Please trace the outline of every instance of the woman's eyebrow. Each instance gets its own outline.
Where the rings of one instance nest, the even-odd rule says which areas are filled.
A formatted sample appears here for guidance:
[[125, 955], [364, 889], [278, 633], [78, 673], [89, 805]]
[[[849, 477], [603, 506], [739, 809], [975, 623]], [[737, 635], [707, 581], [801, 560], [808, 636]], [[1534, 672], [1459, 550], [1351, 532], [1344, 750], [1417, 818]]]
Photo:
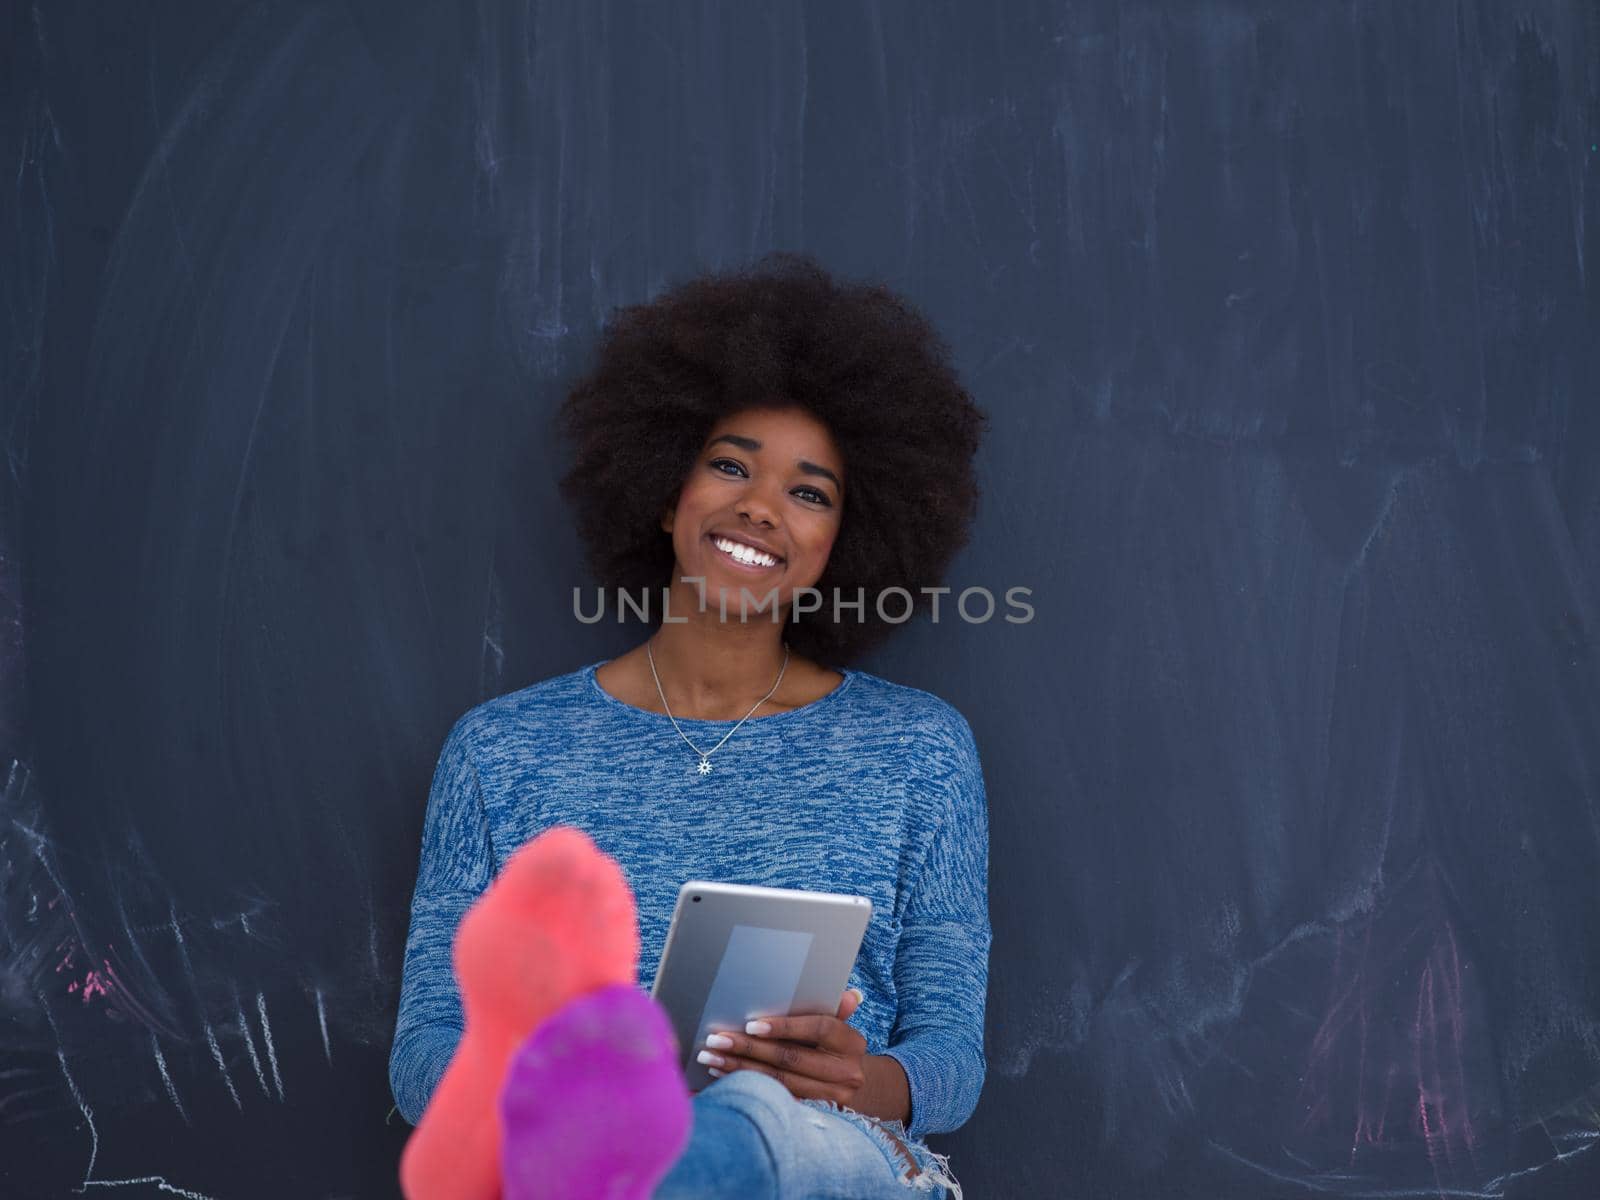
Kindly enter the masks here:
[[[758, 440], [734, 434], [722, 434], [710, 440], [707, 444], [707, 448], [720, 442], [728, 442], [749, 451], [759, 451], [762, 445]], [[842, 485], [837, 477], [831, 470], [805, 460], [799, 460], [797, 465], [803, 473], [821, 476], [833, 482], [835, 486], [842, 490]]]

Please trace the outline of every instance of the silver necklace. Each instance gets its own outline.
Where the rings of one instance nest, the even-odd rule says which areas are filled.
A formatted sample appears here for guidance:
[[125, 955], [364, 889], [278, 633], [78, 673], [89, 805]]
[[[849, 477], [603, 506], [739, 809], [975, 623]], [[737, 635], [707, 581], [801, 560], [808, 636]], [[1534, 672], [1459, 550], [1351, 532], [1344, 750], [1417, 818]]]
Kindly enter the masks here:
[[789, 647], [784, 642], [784, 659], [774, 685], [723, 737], [711, 750], [703, 751], [696, 747], [679, 726], [668, 705], [655, 666], [649, 641], [647, 639], [646, 648], [651, 669], [663, 707], [680, 736], [700, 758], [697, 769], [700, 776], [709, 775], [713, 769], [709, 759], [756, 710], [775, 693], [781, 681], [789, 659]]

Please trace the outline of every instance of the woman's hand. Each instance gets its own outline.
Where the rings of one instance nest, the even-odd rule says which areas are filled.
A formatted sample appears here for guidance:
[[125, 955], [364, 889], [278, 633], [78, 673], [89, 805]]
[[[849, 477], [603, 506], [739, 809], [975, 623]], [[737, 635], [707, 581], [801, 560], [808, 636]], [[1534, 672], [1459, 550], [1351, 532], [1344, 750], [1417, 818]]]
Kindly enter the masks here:
[[753, 1070], [774, 1077], [800, 1099], [825, 1099], [850, 1108], [867, 1081], [867, 1042], [861, 1033], [845, 1022], [863, 1001], [860, 993], [853, 989], [845, 992], [836, 1016], [812, 1015], [767, 1018], [750, 1023], [744, 1031], [726, 1031], [709, 1035], [698, 1059], [717, 1077], [737, 1070]]

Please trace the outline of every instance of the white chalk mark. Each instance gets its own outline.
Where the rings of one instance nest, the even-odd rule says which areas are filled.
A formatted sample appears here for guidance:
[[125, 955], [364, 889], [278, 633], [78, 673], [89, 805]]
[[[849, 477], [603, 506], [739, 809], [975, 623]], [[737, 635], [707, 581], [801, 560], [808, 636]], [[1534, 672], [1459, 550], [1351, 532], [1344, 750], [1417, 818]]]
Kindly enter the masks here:
[[505, 660], [501, 592], [495, 566], [495, 547], [491, 547], [488, 567], [483, 632], [483, 651], [480, 661], [480, 695], [493, 695], [500, 692]]
[[114, 1187], [140, 1185], [152, 1185], [163, 1191], [183, 1197], [187, 1200], [215, 1200], [215, 1198], [176, 1187], [158, 1175], [122, 1180], [96, 1180], [92, 1177], [98, 1153], [98, 1135], [92, 1112], [71, 1074], [64, 1051], [60, 1045], [60, 1034], [49, 1008], [41, 993], [40, 1005], [57, 1039], [57, 1058], [69, 1091], [83, 1116], [91, 1137], [91, 1150], [83, 1181], [71, 1190], [81, 1195], [91, 1187]]
[[238, 1023], [241, 1034], [244, 1038], [249, 1055], [263, 1093], [270, 1098], [271, 1095], [254, 1041], [241, 1003], [238, 1009]]
[[248, 919], [248, 914], [241, 912], [238, 919], [242, 930], [246, 935], [252, 935]]
[[[1558, 1153], [1556, 1158], [1532, 1167], [1507, 1173], [1486, 1181], [1481, 1188], [1440, 1186], [1426, 1188], [1407, 1186], [1370, 1191], [1362, 1194], [1383, 1200], [1500, 1200], [1505, 1194], [1505, 1186], [1515, 1179], [1539, 1173], [1553, 1163], [1567, 1160], [1593, 1147], [1581, 1146], [1573, 1150]], [[1349, 1177], [1337, 1176], [1325, 1183], [1305, 1174], [1283, 1171], [1255, 1161], [1211, 1139], [1207, 1144], [1212, 1150], [1233, 1161], [1271, 1178], [1293, 1183], [1303, 1188], [1321, 1192], [1347, 1192]]]
[[[1581, 1145], [1571, 1150], [1563, 1151], [1558, 1150], [1555, 1158], [1545, 1163], [1507, 1173], [1491, 1180], [1489, 1186], [1496, 1189], [1495, 1194], [1500, 1195], [1504, 1186], [1514, 1180], [1537, 1173], [1553, 1163], [1564, 1162], [1593, 1149], [1593, 1145]], [[1580, 1136], [1576, 1131], [1564, 1136], [1569, 1139]]]
[[213, 1059], [218, 1067], [227, 1088], [237, 1108], [242, 1111], [242, 1102], [234, 1086], [217, 1042], [213, 1029], [209, 1022], [204, 1022], [204, 1028], [206, 1037]]
[[81, 1188], [74, 1189], [80, 1193], [89, 1187], [114, 1187], [144, 1185], [151, 1185], [161, 1191], [183, 1197], [187, 1200], [214, 1200], [213, 1197], [172, 1185], [159, 1175], [119, 1180], [86, 1180]]
[[155, 1034], [151, 1032], [150, 1037], [151, 1046], [154, 1057], [170, 1099], [184, 1120], [187, 1125], [190, 1120], [180, 1100]]
[[284, 1099], [284, 1088], [275, 1051], [263, 992], [257, 991], [257, 1007], [274, 1082], [280, 1100]]
[[82, 1195], [89, 1187], [114, 1187], [140, 1185], [152, 1185], [163, 1191], [184, 1197], [188, 1200], [214, 1200], [214, 1198], [171, 1185], [163, 1177], [153, 1176], [120, 1180], [96, 1180], [91, 1178], [98, 1152], [98, 1135], [91, 1110], [79, 1090], [68, 1067], [65, 1052], [58, 1047], [57, 1054], [59, 1064], [70, 1091], [88, 1126], [91, 1138], [91, 1149], [89, 1161], [82, 1183], [72, 1190]]
[[98, 1152], [98, 1135], [92, 1112], [71, 1073], [61, 1041], [60, 1031], [43, 993], [36, 993], [41, 1010], [44, 1014], [57, 1044], [57, 1059], [71, 1096], [82, 1114], [90, 1134], [91, 1142], [89, 1161], [84, 1174], [85, 1184], [92, 1175]]
[[327, 1026], [324, 998], [320, 989], [316, 989], [315, 992], [320, 1031], [325, 1052], [326, 1061], [331, 1065], [331, 1049]]
[[[81, 1113], [88, 1127], [91, 1139], [91, 1148], [88, 1165], [85, 1171], [84, 1184], [88, 1183], [93, 1171], [98, 1151], [98, 1135], [91, 1110], [78, 1088], [69, 1069], [64, 1051], [58, 1045], [57, 1054], [59, 1064], [71, 1094]], [[52, 1028], [55, 1023], [51, 1017]]]
[[[242, 1111], [242, 1101], [234, 1085], [217, 1041], [212, 1025], [205, 1019], [204, 1004], [195, 996], [200, 1005], [204, 1031], [209, 1050], [230, 1095], [237, 1108]], [[196, 979], [186, 940], [176, 913], [175, 906], [169, 902], [169, 926], [174, 935], [176, 944], [182, 958], [185, 972], [192, 986]]]

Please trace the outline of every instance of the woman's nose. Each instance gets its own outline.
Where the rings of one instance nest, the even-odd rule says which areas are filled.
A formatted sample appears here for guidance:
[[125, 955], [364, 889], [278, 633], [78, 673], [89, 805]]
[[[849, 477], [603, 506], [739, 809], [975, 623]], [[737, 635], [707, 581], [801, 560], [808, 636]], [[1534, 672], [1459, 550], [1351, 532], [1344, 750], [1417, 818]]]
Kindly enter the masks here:
[[762, 489], [754, 487], [745, 492], [738, 506], [739, 514], [754, 523], [763, 524], [770, 528], [776, 527], [777, 508]]
[[747, 503], [740, 506], [739, 512], [741, 516], [755, 524], [760, 524], [770, 528], [775, 528], [776, 523], [772, 516], [769, 507], [756, 503]]

